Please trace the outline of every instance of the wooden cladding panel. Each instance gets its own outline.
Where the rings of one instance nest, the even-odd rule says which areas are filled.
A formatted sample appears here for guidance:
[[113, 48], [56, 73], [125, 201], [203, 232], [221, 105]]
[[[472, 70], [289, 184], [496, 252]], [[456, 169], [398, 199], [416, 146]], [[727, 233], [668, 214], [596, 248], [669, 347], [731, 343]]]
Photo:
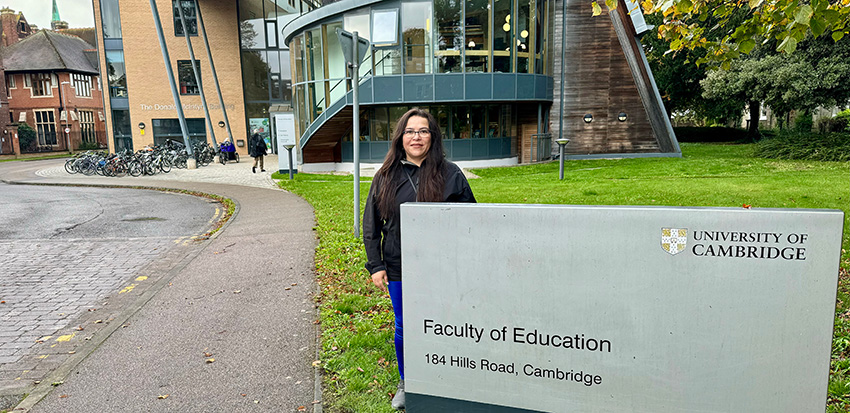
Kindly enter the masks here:
[[[593, 17], [588, 9], [586, 0], [567, 0], [566, 31], [566, 50], [564, 102], [564, 133], [571, 141], [566, 149], [569, 154], [585, 154], [639, 152], [659, 152], [659, 146], [623, 51], [609, 16], [604, 15]], [[556, 123], [560, 103], [557, 89], [551, 119]], [[627, 122], [620, 122], [616, 119], [621, 111], [628, 115]], [[588, 124], [583, 121], [584, 115], [590, 113], [594, 120]], [[556, 36], [556, 52], [560, 52], [560, 36]], [[557, 125], [552, 124], [553, 128], [557, 133]]]
[[347, 106], [342, 109], [334, 116], [323, 124], [313, 135], [306, 146], [302, 150], [303, 163], [341, 162], [341, 150], [339, 146], [340, 137], [348, 133], [352, 126], [352, 116], [353, 110], [351, 106]]

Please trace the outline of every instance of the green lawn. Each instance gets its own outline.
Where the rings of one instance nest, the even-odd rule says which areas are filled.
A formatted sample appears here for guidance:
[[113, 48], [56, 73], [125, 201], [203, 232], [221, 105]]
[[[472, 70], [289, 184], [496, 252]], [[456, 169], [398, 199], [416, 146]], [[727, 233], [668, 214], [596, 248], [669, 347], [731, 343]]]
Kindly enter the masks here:
[[[782, 161], [753, 158], [753, 145], [682, 144], [683, 158], [669, 158], [569, 161], [565, 166], [565, 180], [558, 181], [558, 162], [524, 166], [473, 170], [481, 178], [469, 180], [476, 197], [482, 203], [529, 203], [603, 205], [651, 205], [740, 207], [746, 204], [756, 208], [814, 208], [841, 209], [846, 213], [831, 374], [829, 388], [829, 413], [850, 411], [850, 283], [847, 271], [850, 266], [850, 201], [850, 164], [806, 161]], [[362, 241], [353, 237], [352, 176], [298, 174], [293, 181], [281, 180], [281, 186], [307, 199], [315, 208], [320, 242], [315, 259], [321, 291], [322, 356], [326, 408], [331, 412], [391, 412], [389, 401], [397, 380], [392, 334], [391, 306], [388, 297], [374, 289], [363, 266], [365, 259]], [[362, 208], [370, 184], [364, 181], [361, 185]]]

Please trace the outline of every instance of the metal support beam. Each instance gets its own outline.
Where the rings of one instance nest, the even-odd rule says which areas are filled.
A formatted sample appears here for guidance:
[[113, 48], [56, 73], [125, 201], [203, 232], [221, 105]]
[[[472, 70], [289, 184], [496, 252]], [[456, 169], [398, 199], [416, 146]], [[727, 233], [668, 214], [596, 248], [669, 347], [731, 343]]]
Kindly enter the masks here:
[[160, 45], [165, 65], [167, 77], [170, 85], [178, 116], [180, 126], [187, 152], [190, 156], [194, 153], [188, 135], [188, 128], [180, 99], [169, 56], [155, 0], [149, 0]]
[[[196, 63], [192, 43], [187, 28], [183, 11], [183, 0], [177, 0], [177, 4], [178, 12], [185, 40], [186, 40], [193, 72], [196, 83], [199, 91], [199, 95], [202, 101], [202, 105], [204, 110], [205, 116], [213, 146], [217, 151], [218, 147], [215, 137], [214, 128], [210, 117], [208, 107], [206, 101], [200, 76], [200, 69]], [[196, 9], [196, 14], [198, 9], [197, 5], [193, 0], [192, 3]]]
[[196, 9], [197, 23], [203, 37], [212, 74], [220, 105], [223, 115], [226, 129], [230, 142], [234, 143], [232, 132], [227, 113], [215, 67], [208, 39], [203, 21], [200, 7], [196, 0], [194, 0]]
[[[559, 131], [559, 135], [558, 139], [564, 139], [563, 127], [564, 109], [565, 72], [566, 60], [565, 62], [566, 22], [566, 4], [567, 0], [561, 0], [562, 4], [562, 21], [561, 52], [560, 83], [560, 94]], [[561, 157], [563, 160], [563, 154], [562, 152]], [[563, 152], [563, 146], [561, 151]]]

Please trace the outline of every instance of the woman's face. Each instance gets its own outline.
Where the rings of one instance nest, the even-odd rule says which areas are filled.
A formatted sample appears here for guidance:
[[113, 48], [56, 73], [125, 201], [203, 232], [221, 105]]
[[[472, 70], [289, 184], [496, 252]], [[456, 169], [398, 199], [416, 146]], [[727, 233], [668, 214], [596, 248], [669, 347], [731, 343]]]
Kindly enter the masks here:
[[405, 152], [407, 160], [421, 166], [421, 164], [429, 150], [431, 145], [431, 136], [427, 119], [419, 116], [413, 116], [409, 118], [403, 133], [403, 148]]

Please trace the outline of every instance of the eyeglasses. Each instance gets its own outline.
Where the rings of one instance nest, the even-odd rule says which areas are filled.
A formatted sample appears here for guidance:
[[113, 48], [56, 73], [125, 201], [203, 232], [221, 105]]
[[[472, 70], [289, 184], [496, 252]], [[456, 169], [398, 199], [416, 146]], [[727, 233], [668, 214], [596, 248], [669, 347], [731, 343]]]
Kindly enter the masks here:
[[410, 129], [405, 130], [403, 133], [404, 137], [408, 138], [412, 138], [413, 136], [418, 134], [421, 137], [425, 137], [430, 136], [431, 132], [429, 129], [424, 129], [424, 128], [417, 131]]

